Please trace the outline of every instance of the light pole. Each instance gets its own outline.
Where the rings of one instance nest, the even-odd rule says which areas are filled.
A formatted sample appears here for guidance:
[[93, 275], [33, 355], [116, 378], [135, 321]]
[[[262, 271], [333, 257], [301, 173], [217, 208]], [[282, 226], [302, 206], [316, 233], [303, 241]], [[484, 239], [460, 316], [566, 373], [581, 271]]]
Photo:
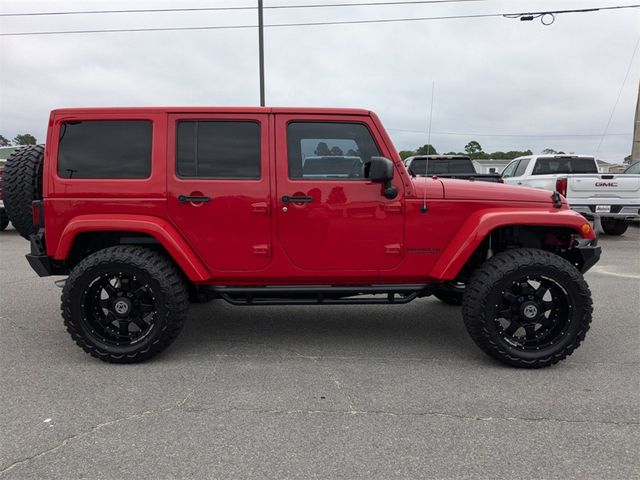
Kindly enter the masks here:
[[260, 87], [260, 106], [265, 106], [265, 91], [264, 68], [264, 45], [263, 32], [264, 28], [263, 15], [263, 0], [258, 0], [258, 9], [259, 51], [259, 65]]
[[634, 129], [631, 160], [630, 164], [640, 160], [640, 85], [639, 85], [637, 102], [635, 116]]

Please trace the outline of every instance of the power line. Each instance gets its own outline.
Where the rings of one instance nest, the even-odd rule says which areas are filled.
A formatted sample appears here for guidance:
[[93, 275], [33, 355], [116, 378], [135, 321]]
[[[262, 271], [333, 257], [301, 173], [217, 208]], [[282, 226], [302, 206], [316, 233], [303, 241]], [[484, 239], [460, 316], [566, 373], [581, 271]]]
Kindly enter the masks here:
[[[265, 28], [275, 28], [309, 26], [341, 25], [354, 24], [373, 24], [407, 22], [439, 20], [487, 18], [496, 17], [516, 18], [526, 13], [490, 13], [488, 14], [456, 15], [443, 16], [385, 19], [357, 20], [289, 23], [271, 24], [264, 25]], [[241, 29], [257, 28], [257, 25], [222, 25], [218, 26], [169, 27], [111, 29], [77, 30], [56, 31], [22, 32], [0, 33], [0, 36], [58, 35], [67, 34], [115, 33], [132, 32], [182, 31]], [[622, 6], [575, 10], [564, 10], [544, 13], [582, 13], [603, 10], [638, 8], [640, 4]]]
[[[44, 12], [30, 12], [0, 13], [0, 17], [43, 16], [79, 15], [90, 14], [111, 14], [134, 13], [151, 13], [184, 12], [209, 11], [232, 11], [255, 10], [259, 7], [253, 6], [235, 6], [233, 7], [197, 7], [138, 9], [104, 10], [66, 11]], [[488, 0], [411, 0], [409, 1], [394, 1], [354, 3], [315, 4], [289, 5], [282, 5], [264, 6], [263, 9], [292, 9], [315, 8], [355, 7], [370, 6], [390, 6], [423, 4], [456, 3], [483, 2]]]
[[[560, 138], [583, 137], [599, 137], [603, 134], [584, 134], [580, 133], [572, 134], [501, 134], [475, 133], [453, 132], [440, 132], [434, 131], [433, 134], [438, 135], [464, 136], [471, 137], [494, 137], [539, 138]], [[389, 128], [386, 130], [400, 132], [421, 134], [423, 135], [427, 132], [419, 130], [413, 130]], [[632, 133], [608, 133], [607, 136], [632, 136]]]
[[640, 43], [640, 37], [639, 37], [634, 49], [628, 65], [627, 70], [625, 76], [621, 85], [616, 99], [607, 122], [604, 130], [601, 137], [596, 150], [596, 156], [599, 152], [605, 137], [607, 136], [607, 132], [611, 122], [619, 101], [628, 77], [631, 70], [632, 64], [639, 47]]

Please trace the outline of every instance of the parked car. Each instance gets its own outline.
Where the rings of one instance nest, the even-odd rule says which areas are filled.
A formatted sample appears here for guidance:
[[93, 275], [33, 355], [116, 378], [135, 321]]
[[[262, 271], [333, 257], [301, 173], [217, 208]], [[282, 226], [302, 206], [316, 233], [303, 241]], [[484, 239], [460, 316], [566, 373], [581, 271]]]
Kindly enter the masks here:
[[415, 176], [437, 176], [443, 178], [448, 178], [485, 181], [490, 182], [502, 182], [502, 176], [496, 173], [484, 174], [478, 173], [473, 162], [470, 157], [458, 155], [422, 155], [409, 157], [403, 162], [410, 173]]
[[505, 184], [521, 185], [553, 191], [557, 191], [566, 198], [572, 209], [601, 225], [603, 231], [610, 235], [622, 235], [626, 230], [631, 220], [640, 218], [640, 175], [599, 173], [595, 157], [576, 155], [536, 155], [517, 158], [506, 166], [502, 173]]
[[[403, 304], [433, 294], [461, 306], [467, 330], [480, 349], [511, 366], [533, 368], [549, 366], [569, 356], [583, 340], [591, 322], [592, 299], [582, 274], [598, 261], [601, 252], [591, 225], [555, 193], [498, 184], [439, 178], [414, 179], [407, 171], [377, 116], [368, 110], [280, 108], [181, 108], [102, 108], [53, 110], [49, 119], [48, 145], [26, 147], [10, 157], [5, 172], [5, 199], [14, 227], [30, 241], [29, 263], [40, 276], [63, 275], [62, 316], [72, 339], [86, 352], [108, 362], [127, 363], [145, 360], [161, 352], [174, 340], [186, 319], [189, 299], [199, 301], [217, 297], [235, 305]], [[305, 159], [319, 152], [321, 143], [333, 151], [355, 152], [360, 161], [343, 177], [330, 168], [305, 170]]]
[[360, 178], [364, 176], [364, 165], [361, 158], [356, 156], [341, 156], [334, 155], [332, 156], [305, 156], [303, 159], [303, 174], [305, 178]]

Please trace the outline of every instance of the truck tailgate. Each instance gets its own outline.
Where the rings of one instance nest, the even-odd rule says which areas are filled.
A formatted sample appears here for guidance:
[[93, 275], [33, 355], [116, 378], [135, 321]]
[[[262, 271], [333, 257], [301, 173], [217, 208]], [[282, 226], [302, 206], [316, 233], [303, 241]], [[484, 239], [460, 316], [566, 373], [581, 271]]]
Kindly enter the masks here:
[[640, 202], [640, 175], [612, 174], [584, 174], [568, 176], [567, 197], [571, 203], [577, 203], [576, 200], [593, 198], [601, 199], [636, 200], [632, 203]]

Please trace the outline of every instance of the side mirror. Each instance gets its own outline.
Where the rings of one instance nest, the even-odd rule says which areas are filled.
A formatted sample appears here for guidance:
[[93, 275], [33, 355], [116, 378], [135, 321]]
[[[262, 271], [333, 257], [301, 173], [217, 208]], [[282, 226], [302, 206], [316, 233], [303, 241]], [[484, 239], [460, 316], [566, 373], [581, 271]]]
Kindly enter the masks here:
[[398, 194], [397, 189], [391, 182], [394, 176], [394, 165], [392, 161], [383, 157], [371, 157], [371, 160], [369, 164], [369, 171], [368, 177], [370, 181], [383, 184], [383, 194], [386, 198], [391, 199], [395, 198]]

